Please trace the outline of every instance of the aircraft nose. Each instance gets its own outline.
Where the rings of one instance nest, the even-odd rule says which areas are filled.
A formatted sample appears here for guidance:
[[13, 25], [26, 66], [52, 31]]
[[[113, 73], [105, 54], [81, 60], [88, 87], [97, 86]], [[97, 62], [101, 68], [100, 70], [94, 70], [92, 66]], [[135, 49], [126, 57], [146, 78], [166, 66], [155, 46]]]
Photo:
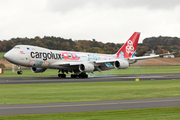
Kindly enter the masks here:
[[10, 52], [6, 52], [8, 53], [5, 53], [4, 58], [7, 60], [9, 60], [11, 55], [10, 56]]
[[20, 60], [19, 62], [19, 56], [18, 51], [14, 50], [15, 49], [11, 49], [11, 50], [6, 53], [5, 52], [4, 58], [8, 61], [14, 64], [19, 64]]
[[6, 53], [5, 53], [4, 57], [7, 61], [12, 62], [17, 59], [14, 59], [18, 56], [11, 50], [9, 51]]

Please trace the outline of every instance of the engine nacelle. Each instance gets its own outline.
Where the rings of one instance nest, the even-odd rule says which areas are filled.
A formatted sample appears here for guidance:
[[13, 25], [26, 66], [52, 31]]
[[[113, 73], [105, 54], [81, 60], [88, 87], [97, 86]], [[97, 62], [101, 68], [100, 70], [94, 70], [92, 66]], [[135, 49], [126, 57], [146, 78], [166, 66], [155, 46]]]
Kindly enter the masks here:
[[95, 67], [93, 67], [95, 66], [89, 63], [86, 64], [83, 64], [79, 65], [79, 70], [82, 72], [93, 72]]
[[31, 67], [31, 71], [35, 73], [42, 73], [48, 68], [41, 68]]
[[128, 60], [129, 64], [132, 64], [137, 62], [137, 60], [133, 59], [132, 60]]
[[114, 63], [114, 67], [117, 69], [125, 69], [129, 67], [129, 62], [125, 60], [118, 60], [120, 61], [115, 61]]

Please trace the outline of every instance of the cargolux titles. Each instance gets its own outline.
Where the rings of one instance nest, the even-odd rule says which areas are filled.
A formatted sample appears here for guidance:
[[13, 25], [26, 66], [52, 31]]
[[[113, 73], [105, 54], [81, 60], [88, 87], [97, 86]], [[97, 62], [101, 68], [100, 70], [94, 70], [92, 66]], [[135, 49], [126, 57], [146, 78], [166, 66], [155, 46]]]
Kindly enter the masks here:
[[51, 53], [39, 52], [31, 52], [30, 54], [32, 58], [43, 58], [44, 62], [45, 61], [48, 59], [58, 59], [56, 60], [62, 59], [61, 56], [61, 54], [55, 53], [49, 52]]

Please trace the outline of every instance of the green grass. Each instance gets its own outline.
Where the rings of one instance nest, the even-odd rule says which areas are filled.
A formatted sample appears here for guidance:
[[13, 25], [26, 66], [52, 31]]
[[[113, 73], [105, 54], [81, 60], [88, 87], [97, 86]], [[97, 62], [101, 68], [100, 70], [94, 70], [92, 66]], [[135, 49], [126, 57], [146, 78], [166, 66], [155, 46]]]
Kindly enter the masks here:
[[174, 73], [180, 73], [180, 66], [129, 66], [129, 68], [125, 69], [113, 69], [108, 71], [104, 71], [101, 73], [97, 72], [96, 74], [99, 74], [104, 75], [102, 74], [109, 75], [121, 75], [136, 74], [159, 74]]
[[0, 119], [13, 120], [155, 120], [153, 119], [160, 120], [179, 120], [180, 118], [180, 107], [168, 107], [164, 108], [160, 108], [142, 109], [136, 109], [122, 110], [104, 111], [83, 112], [71, 113], [63, 113], [45, 114], [27, 115], [22, 115], [4, 116], [0, 116]]
[[[180, 66], [130, 66], [129, 68], [125, 69], [114, 69], [100, 72], [94, 72], [94, 74], [90, 73], [90, 75], [120, 75], [137, 74], [159, 74], [176, 73], [180, 73]], [[58, 70], [56, 69], [48, 69], [43, 73], [34, 73], [30, 70], [23, 70], [22, 69], [23, 73], [22, 75], [17, 75], [17, 69], [16, 71], [13, 75], [12, 72], [12, 70], [8, 70], [7, 71], [7, 67], [4, 71], [4, 74], [0, 74], [0, 77], [45, 77], [53, 75], [57, 75], [58, 74]], [[8, 69], [12, 69], [10, 68], [8, 68]]]
[[6, 52], [0, 52], [0, 58], [1, 60]]
[[133, 81], [115, 82], [102, 82], [80, 83], [67, 83], [45, 84], [16, 84], [0, 85], [0, 104], [4, 104], [6, 101], [6, 104], [21, 104], [42, 103], [49, 103], [70, 102], [91, 101], [96, 101], [115, 100], [132, 99], [134, 96], [134, 99], [149, 98], [154, 98], [175, 97], [179, 97], [180, 95], [180, 80], [161, 80], [159, 81], [141, 81], [137, 82]]
[[17, 72], [17, 70], [15, 70], [15, 73], [12, 73], [12, 69], [11, 71], [10, 68], [9, 69], [5, 69], [4, 72], [4, 74], [0, 74], [0, 77], [48, 77], [54, 75], [58, 76], [56, 75], [58, 75], [58, 70], [56, 69], [47, 69], [45, 72], [41, 73], [35, 73], [33, 72], [29, 69], [22, 70], [23, 72], [23, 74], [22, 75], [18, 75]]

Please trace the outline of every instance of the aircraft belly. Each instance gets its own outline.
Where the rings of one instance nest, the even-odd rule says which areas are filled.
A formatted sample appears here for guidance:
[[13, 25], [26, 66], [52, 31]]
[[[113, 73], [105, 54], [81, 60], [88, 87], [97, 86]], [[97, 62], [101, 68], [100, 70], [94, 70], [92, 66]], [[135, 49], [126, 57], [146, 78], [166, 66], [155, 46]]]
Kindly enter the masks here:
[[76, 66], [51, 66], [48, 68], [54, 69], [58, 69], [62, 70], [63, 68], [63, 70], [74, 71], [79, 71], [79, 67], [78, 66], [74, 67]]

